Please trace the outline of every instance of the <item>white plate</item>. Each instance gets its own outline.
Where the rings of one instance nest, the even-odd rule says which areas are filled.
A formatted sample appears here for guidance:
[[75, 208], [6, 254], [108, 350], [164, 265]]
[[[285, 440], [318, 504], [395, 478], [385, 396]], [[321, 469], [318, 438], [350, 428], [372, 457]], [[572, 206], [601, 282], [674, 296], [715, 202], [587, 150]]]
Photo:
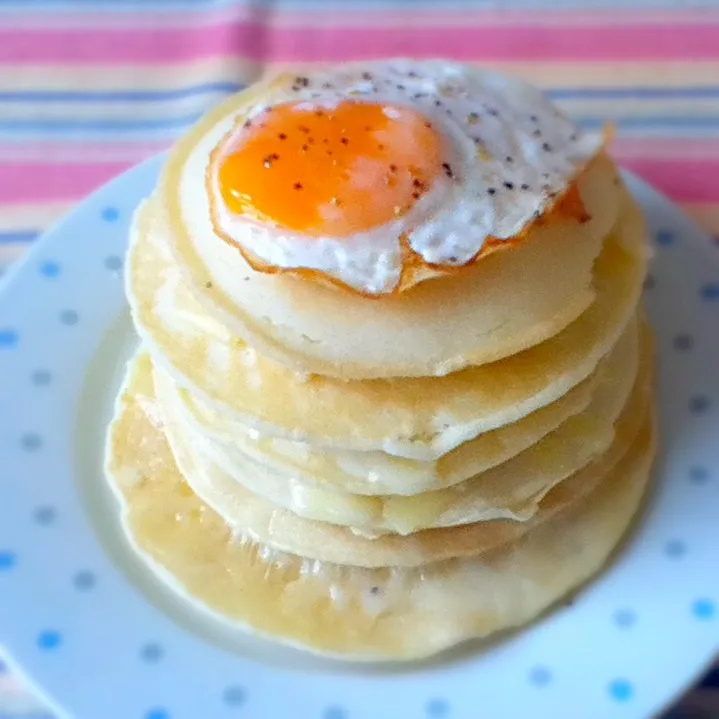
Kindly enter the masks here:
[[0, 640], [20, 668], [57, 710], [77, 719], [218, 719], [237, 716], [253, 719], [458, 719], [535, 717], [601, 719], [647, 717], [666, 705], [707, 667], [719, 645], [719, 251], [667, 201], [634, 178], [628, 180], [650, 221], [656, 254], [646, 297], [659, 351], [662, 448], [656, 473], [656, 489], [639, 530], [608, 571], [573, 602], [526, 630], [482, 648], [475, 645], [439, 661], [389, 670], [332, 664], [233, 633], [204, 613], [190, 610], [147, 572], [122, 537], [116, 504], [100, 471], [103, 436], [125, 360], [135, 342], [122, 293], [121, 266], [132, 211], [155, 183], [160, 163], [158, 158], [127, 173], [89, 198], [64, 222], [40, 241], [3, 284], [0, 310]]

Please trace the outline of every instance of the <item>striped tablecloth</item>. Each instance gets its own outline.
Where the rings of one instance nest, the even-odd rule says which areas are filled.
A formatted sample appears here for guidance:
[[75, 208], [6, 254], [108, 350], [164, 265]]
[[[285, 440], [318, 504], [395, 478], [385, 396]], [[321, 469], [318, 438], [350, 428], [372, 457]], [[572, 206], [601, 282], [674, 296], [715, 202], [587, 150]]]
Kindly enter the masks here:
[[[256, 78], [267, 66], [398, 55], [449, 58], [482, 63], [535, 81], [587, 128], [596, 128], [611, 119], [619, 131], [612, 150], [622, 165], [641, 175], [676, 201], [714, 237], [719, 236], [719, 1], [653, 0], [596, 0], [590, 3], [579, 0], [163, 0], [0, 0], [0, 272], [4, 271], [48, 225], [101, 183], [167, 146], [207, 109], [222, 97]], [[0, 716], [45, 716], [40, 706], [7, 672], [0, 661]], [[676, 717], [719, 717], [719, 677], [710, 677], [672, 713]]]

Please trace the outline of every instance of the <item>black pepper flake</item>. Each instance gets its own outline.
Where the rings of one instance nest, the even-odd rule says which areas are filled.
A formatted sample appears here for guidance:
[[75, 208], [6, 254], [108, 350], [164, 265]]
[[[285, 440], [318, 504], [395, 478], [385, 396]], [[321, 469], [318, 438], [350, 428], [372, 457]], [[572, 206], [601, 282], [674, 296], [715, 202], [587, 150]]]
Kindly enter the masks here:
[[441, 100], [438, 99], [434, 101], [435, 106], [439, 107], [443, 104]]
[[279, 133], [278, 138], [283, 141], [287, 139], [287, 137], [286, 133]]
[[294, 79], [295, 84], [301, 87], [307, 87], [311, 84], [309, 78], [301, 76], [299, 76]]
[[450, 164], [445, 162], [446, 163], [442, 163], [442, 167], [446, 176], [449, 178], [453, 178], [454, 174], [452, 168]]
[[504, 187], [509, 190], [513, 190], [514, 188], [514, 184], [511, 182], [507, 181], [503, 183]]
[[250, 280], [250, 277], [244, 277], [244, 281], [246, 282]]
[[512, 164], [513, 162], [514, 161], [512, 156], [506, 156], [505, 160], [507, 164]]
[[323, 117], [324, 115], [324, 111], [320, 109], [314, 111], [315, 116], [319, 117]]
[[418, 74], [414, 71], [409, 71], [406, 75], [410, 78], [417, 78], [418, 76]]
[[363, 72], [361, 76], [362, 78], [363, 79], [368, 81], [372, 80], [372, 74], [368, 72]]
[[488, 187], [490, 188], [487, 188], [487, 194], [492, 195], [496, 194], [496, 188], [492, 187]]
[[479, 119], [479, 114], [476, 112], [470, 112], [467, 117], [467, 121], [471, 124], [475, 124]]
[[572, 133], [569, 138], [570, 140], [570, 141], [574, 142], [577, 141], [578, 137], [577, 133]]
[[303, 189], [303, 185], [299, 182], [295, 182], [292, 189], [299, 190]]
[[244, 128], [249, 128], [252, 124], [251, 119], [250, 121], [249, 119], [245, 121], [243, 125]]
[[496, 109], [492, 108], [487, 111], [489, 115], [494, 117], [498, 117], [499, 113]]
[[341, 144], [346, 145], [350, 144], [349, 143], [349, 139], [345, 137], [342, 137], [340, 140]]
[[311, 145], [315, 144], [315, 139], [313, 137], [309, 137], [308, 139], [308, 143]]
[[273, 162], [279, 159], [279, 155], [273, 153], [264, 157], [263, 165], [267, 170], [271, 167]]
[[320, 86], [324, 89], [332, 89], [332, 87], [331, 83], [327, 82], [325, 82]]
[[205, 283], [205, 286], [207, 289], [211, 289], [213, 287], [213, 283], [210, 281], [209, 281]]
[[413, 192], [412, 195], [413, 199], [419, 199], [421, 195], [420, 194], [419, 192]]
[[375, 596], [379, 595], [380, 591], [380, 588], [377, 586], [372, 586], [369, 591], [371, 592], [369, 593]]
[[299, 125], [298, 128], [301, 132], [306, 133], [306, 134], [310, 132], [310, 129], [307, 127], [303, 125]]
[[540, 137], [542, 133], [541, 134], [541, 130], [537, 129], [535, 129], [532, 134], [535, 137]]
[[327, 150], [327, 155], [332, 157], [333, 153], [331, 150]]
[[535, 115], [531, 115], [529, 119], [530, 119], [530, 121], [534, 123], [538, 122], [538, 117]]
[[383, 144], [378, 144], [377, 148], [379, 149], [377, 150], [383, 151], [385, 149], [385, 145]]
[[412, 98], [415, 99], [421, 99], [427, 97], [427, 93], [422, 92], [418, 92], [414, 94], [413, 94]]
[[453, 264], [458, 262], [458, 258], [455, 256], [449, 256], [447, 259], [448, 262]]
[[291, 87], [292, 91], [297, 92], [301, 89], [299, 85], [293, 84]]
[[427, 129], [432, 129], [432, 123], [430, 122], [425, 122], [424, 125]]
[[307, 144], [303, 144], [301, 149], [305, 152], [309, 150], [309, 146]]
[[403, 91], [406, 89], [404, 85], [402, 84], [397, 84], [396, 87], [397, 90]]
[[527, 183], [523, 183], [521, 186], [521, 189], [525, 191], [529, 190], [530, 188], [530, 187]]
[[391, 172], [395, 172], [397, 171], [397, 167], [395, 164], [391, 164], [390, 163], [389, 168]]
[[415, 178], [412, 183], [414, 187], [418, 188], [422, 188], [424, 187], [424, 183], [420, 180], [416, 178]]
[[552, 152], [552, 147], [549, 143], [545, 142], [542, 145], [542, 149], [546, 152]]

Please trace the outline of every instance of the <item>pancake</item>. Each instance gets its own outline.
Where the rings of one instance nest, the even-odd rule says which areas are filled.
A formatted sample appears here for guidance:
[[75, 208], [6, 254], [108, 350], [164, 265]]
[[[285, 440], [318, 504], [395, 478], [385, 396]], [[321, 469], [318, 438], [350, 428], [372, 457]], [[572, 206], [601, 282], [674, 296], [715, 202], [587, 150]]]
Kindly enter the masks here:
[[500, 529], [517, 523], [499, 521], [485, 524], [499, 527], [497, 542], [480, 544], [472, 557], [437, 562], [417, 569], [362, 569], [306, 560], [238, 539], [215, 512], [201, 502], [184, 482], [176, 466], [154, 406], [150, 362], [143, 356], [131, 366], [128, 381], [118, 401], [117, 414], [108, 439], [107, 470], [123, 507], [124, 523], [136, 549], [160, 576], [195, 603], [250, 631], [324, 654], [350, 659], [412, 659], [436, 653], [467, 638], [480, 637], [528, 622], [597, 572], [620, 540], [636, 512], [647, 483], [654, 447], [654, 428], [650, 411], [624, 452], [580, 492], [569, 491], [571, 482], [562, 483], [545, 498], [547, 520], [520, 535]]
[[209, 116], [176, 146], [164, 171], [144, 230], [167, 238], [188, 285], [207, 311], [259, 352], [296, 371], [350, 379], [440, 375], [507, 357], [553, 336], [580, 315], [594, 298], [590, 273], [603, 239], [616, 221], [624, 194], [613, 162], [605, 155], [599, 156], [577, 180], [577, 190], [590, 220], [582, 223], [570, 216], [550, 214], [545, 222], [532, 228], [526, 241], [449, 276], [425, 282], [397, 296], [369, 302], [364, 297], [282, 274], [267, 274], [253, 270], [236, 248], [218, 238], [212, 229], [208, 196], [203, 186], [209, 154], [241, 110], [243, 96], [238, 96]]
[[[375, 536], [388, 533], [409, 534], [423, 529], [444, 527], [502, 518], [525, 521], [535, 514], [542, 497], [556, 484], [585, 466], [609, 447], [614, 435], [614, 424], [627, 401], [637, 372], [637, 329], [634, 322], [615, 350], [604, 377], [590, 406], [585, 412], [572, 418], [530, 448], [500, 465], [450, 488], [411, 496], [359, 496], [324, 488], [290, 475], [274, 472], [264, 464], [250, 459], [228, 446], [219, 449], [178, 420], [181, 413], [171, 383], [162, 372], [155, 372], [155, 389], [165, 417], [167, 437], [178, 457], [190, 455], [193, 469], [184, 474], [186, 481], [197, 494], [233, 526], [237, 505], [245, 504], [247, 490], [272, 504], [308, 519], [348, 526], [357, 534]], [[636, 394], [641, 395], [643, 378], [648, 375], [651, 355], [645, 336], [642, 379], [637, 383]]]
[[[194, 447], [185, 442], [176, 442], [171, 418], [167, 418], [166, 434], [179, 469], [197, 495], [222, 516], [235, 532], [274, 549], [322, 561], [364, 567], [399, 566], [416, 566], [449, 558], [471, 555], [486, 550], [499, 543], [520, 536], [537, 523], [546, 521], [550, 504], [543, 504], [544, 513], [536, 508], [546, 491], [546, 484], [564, 478], [561, 467], [552, 466], [551, 452], [558, 452], [555, 442], [550, 443], [549, 457], [533, 451], [523, 470], [525, 478], [537, 479], [537, 486], [526, 488], [502, 472], [502, 465], [490, 471], [489, 487], [485, 488], [480, 475], [478, 497], [469, 496], [464, 504], [460, 501], [451, 506], [456, 512], [471, 511], [474, 498], [478, 509], [492, 511], [492, 507], [481, 499], [492, 500], [492, 490], [498, 500], [508, 502], [511, 498], [502, 497], [501, 480], [513, 481], [511, 488], [521, 499], [521, 506], [511, 509], [512, 513], [528, 514], [530, 518], [522, 522], [510, 520], [483, 521], [421, 531], [405, 536], [398, 534], [383, 534], [376, 537], [361, 536], [351, 527], [306, 519], [279, 507], [249, 491], [215, 466], [198, 463]], [[639, 382], [636, 393], [615, 425], [614, 441], [606, 452], [557, 486], [566, 486], [565, 493], [569, 499], [590, 489], [616, 462], [636, 434], [649, 395], [650, 375], [646, 374]], [[543, 464], [532, 474], [531, 455], [540, 455]], [[407, 512], [392, 517], [390, 504], [389, 520], [408, 521]], [[415, 501], [435, 510], [430, 501], [420, 495]], [[536, 496], [525, 496], [533, 488]]]
[[269, 470], [294, 477], [300, 481], [318, 486], [329, 485], [350, 494], [371, 495], [412, 495], [451, 486], [500, 464], [531, 446], [573, 416], [585, 410], [591, 401], [606, 360], [602, 360], [596, 371], [585, 380], [554, 402], [509, 425], [481, 434], [435, 460], [423, 461], [393, 456], [380, 451], [358, 451], [326, 448], [265, 435], [250, 427], [238, 422], [220, 425], [203, 421], [204, 415], [197, 411], [187, 391], [179, 388], [171, 378], [166, 382], [177, 401], [177, 419], [205, 437], [221, 451], [220, 447], [243, 453]]
[[596, 301], [578, 319], [548, 341], [506, 359], [437, 378], [407, 378], [345, 382], [327, 377], [297, 375], [257, 353], [208, 316], [184, 285], [165, 248], [148, 233], [136, 232], [129, 255], [128, 292], [136, 327], [156, 362], [189, 390], [208, 423], [220, 425], [240, 421], [264, 433], [324, 446], [358, 450], [382, 450], [393, 455], [432, 461], [479, 434], [513, 422], [556, 400], [589, 376], [617, 340], [632, 315], [640, 293], [645, 269], [644, 224], [636, 206], [628, 203], [618, 225], [595, 264]]

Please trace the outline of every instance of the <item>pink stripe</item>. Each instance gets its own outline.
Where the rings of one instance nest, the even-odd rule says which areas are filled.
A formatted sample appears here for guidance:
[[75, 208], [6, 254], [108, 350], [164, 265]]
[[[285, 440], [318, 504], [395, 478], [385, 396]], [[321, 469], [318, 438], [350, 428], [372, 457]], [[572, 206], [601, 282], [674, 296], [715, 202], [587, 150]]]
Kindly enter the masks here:
[[[642, 25], [663, 23], [675, 25], [697, 21], [697, 9], [668, 8], [622, 9], [620, 14], [613, 10], [599, 9], [533, 10], [482, 10], [466, 11], [449, 9], [438, 12], [432, 8], [414, 8], [411, 13], [386, 9], [379, 5], [356, 10], [350, 7], [340, 12], [328, 12], [311, 9], [299, 11], [280, 9], [274, 10], [268, 22], [274, 26], [315, 27], [319, 25], [343, 28], [382, 25], [405, 26], [409, 24], [439, 25], [443, 26], [486, 25], [500, 26], [523, 25], [541, 26], [545, 25], [610, 26], [637, 24]], [[45, 29], [76, 28], [183, 28], [196, 28], [211, 24], [226, 24], [255, 19], [262, 12], [248, 6], [235, 6], [228, 8], [205, 8], [200, 11], [189, 10], [180, 12], [174, 10], [134, 13], [109, 11], [105, 12], [57, 13], [50, 12], [36, 13], [8, 12], [0, 15], [0, 24], [7, 28]], [[719, 18], [719, 9], [707, 8], [701, 11], [702, 22], [715, 23]]]
[[167, 149], [169, 141], [140, 141], [132, 142], [65, 140], [43, 141], [23, 143], [0, 141], [0, 163], [18, 163], [23, 164], [44, 163], [73, 163], [88, 164], [88, 162], [99, 163], [129, 163], [134, 164]]
[[664, 24], [609, 27], [587, 27], [564, 25], [539, 28], [528, 24], [514, 27], [460, 27], [450, 28], [408, 27], [400, 34], [394, 28], [380, 27], [328, 32], [319, 27], [273, 28], [253, 22], [238, 22], [233, 24], [211, 25], [202, 29], [132, 30], [97, 30], [89, 33], [79, 30], [0, 31], [0, 62], [9, 64], [28, 63], [172, 63], [226, 56], [237, 56], [285, 62], [409, 55], [431, 57], [444, 56], [464, 60], [482, 59], [496, 61], [519, 60], [642, 60], [646, 59], [681, 60], [719, 57], [719, 24], [706, 23]]
[[622, 166], [636, 173], [658, 189], [673, 199], [680, 202], [719, 202], [719, 160], [713, 159], [702, 160], [698, 159], [680, 160], [649, 158], [633, 158], [622, 161]]
[[37, 203], [76, 200], [87, 194], [100, 185], [127, 169], [128, 163], [107, 163], [83, 164], [11, 163], [0, 164], [0, 188], [2, 188], [2, 201], [7, 204]]
[[620, 161], [625, 161], [632, 159], [656, 158], [681, 160], [686, 159], [705, 159], [709, 157], [719, 157], [719, 138], [690, 138], [674, 139], [663, 137], [642, 138], [626, 137], [620, 137], [611, 143], [611, 154]]
[[[50, 164], [39, 163], [10, 163], [0, 164], [0, 184], [3, 202], [7, 204], [44, 203], [77, 200], [108, 180], [125, 170], [130, 164], [123, 162]], [[689, 159], [627, 158], [621, 165], [635, 172], [677, 201], [688, 202], [719, 202], [719, 159]]]

